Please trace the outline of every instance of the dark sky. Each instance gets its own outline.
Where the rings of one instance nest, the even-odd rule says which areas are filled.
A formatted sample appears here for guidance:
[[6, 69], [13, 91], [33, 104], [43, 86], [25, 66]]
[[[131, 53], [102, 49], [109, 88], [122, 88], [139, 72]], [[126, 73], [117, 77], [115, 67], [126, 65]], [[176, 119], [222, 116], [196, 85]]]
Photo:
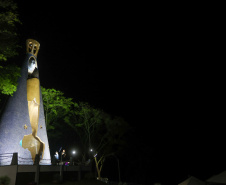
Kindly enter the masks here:
[[106, 6], [105, 10], [89, 12], [83, 7], [74, 3], [64, 3], [60, 1], [49, 5], [42, 2], [31, 4], [31, 1], [20, 1], [19, 6], [19, 14], [23, 24], [20, 29], [21, 33], [21, 45], [25, 44], [26, 38], [33, 38], [39, 41], [41, 45], [38, 57], [41, 85], [47, 88], [53, 88], [63, 91], [66, 96], [72, 97], [76, 101], [86, 101], [95, 107], [102, 109], [110, 114], [124, 117], [138, 131], [134, 137], [140, 138], [152, 147], [156, 147], [159, 153], [158, 158], [162, 167], [159, 173], [169, 174], [162, 178], [168, 178], [177, 183], [184, 179], [189, 175], [193, 175], [203, 180], [214, 174], [226, 169], [225, 152], [225, 137], [224, 127], [225, 123], [222, 100], [222, 67], [214, 63], [211, 58], [203, 55], [204, 51], [202, 44], [206, 42], [204, 38], [206, 33], [202, 31], [205, 21], [200, 21], [198, 13], [194, 19], [188, 12], [184, 14], [182, 10], [177, 12], [165, 11], [160, 8], [152, 11], [128, 5], [116, 7]]
[[94, 16], [83, 14], [76, 12], [79, 8], [73, 5], [58, 3], [50, 5], [40, 3], [32, 7], [32, 13], [28, 3], [27, 5], [21, 4], [23, 10], [20, 14], [23, 25], [22, 31], [24, 40], [31, 37], [38, 40], [41, 45], [38, 58], [41, 83], [44, 87], [55, 88], [64, 92], [67, 96], [72, 97], [77, 101], [86, 101], [97, 107], [119, 116], [127, 116], [128, 112], [127, 110], [132, 108], [137, 109], [136, 105], [140, 102], [148, 87], [143, 86], [142, 82], [147, 81], [146, 70], [148, 63], [141, 64], [142, 55], [140, 47], [144, 47], [139, 45], [134, 30], [135, 21], [125, 17], [124, 12], [118, 12], [119, 16], [104, 13]]

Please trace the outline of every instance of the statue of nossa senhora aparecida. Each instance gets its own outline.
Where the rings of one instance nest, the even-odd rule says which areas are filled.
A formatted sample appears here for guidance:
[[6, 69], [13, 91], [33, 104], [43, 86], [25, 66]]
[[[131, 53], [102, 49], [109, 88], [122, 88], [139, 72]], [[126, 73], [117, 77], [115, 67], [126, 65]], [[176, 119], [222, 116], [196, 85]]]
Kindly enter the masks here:
[[36, 41], [32, 39], [28, 39], [26, 42], [26, 47], [27, 53], [31, 55], [30, 56], [28, 60], [28, 67], [27, 88], [27, 96], [28, 108], [30, 123], [32, 129], [32, 133], [28, 135], [24, 135], [23, 139], [21, 140], [20, 144], [24, 149], [28, 149], [30, 151], [31, 155], [33, 161], [35, 161], [35, 157], [37, 153], [38, 154], [42, 157], [39, 159], [42, 159], [44, 155], [45, 145], [37, 135], [37, 134], [39, 127], [39, 120], [40, 98], [40, 88], [39, 75], [37, 63], [37, 55], [39, 50], [40, 44]]

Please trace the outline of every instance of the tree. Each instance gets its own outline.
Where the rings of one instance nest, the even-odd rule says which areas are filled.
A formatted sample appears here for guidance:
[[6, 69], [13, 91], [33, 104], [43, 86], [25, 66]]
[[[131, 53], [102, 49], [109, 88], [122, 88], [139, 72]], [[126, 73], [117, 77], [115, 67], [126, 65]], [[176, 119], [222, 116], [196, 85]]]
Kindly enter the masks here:
[[[11, 0], [1, 0], [0, 3], [0, 62], [7, 61], [7, 59], [13, 57], [19, 53], [17, 53], [18, 43], [18, 36], [16, 32], [16, 27], [17, 23], [21, 23], [20, 22], [18, 18], [18, 14], [16, 13], [17, 5]], [[20, 75], [20, 68], [19, 68], [14, 65], [7, 65], [4, 63], [0, 65], [0, 93], [7, 95], [11, 95], [16, 91], [17, 83], [17, 79]]]
[[[80, 103], [73, 102], [71, 98], [66, 98], [62, 92], [54, 89], [46, 89], [42, 87], [42, 93], [46, 122], [48, 134], [54, 129], [54, 135], [56, 135], [57, 128], [62, 128], [60, 131], [61, 133], [63, 128], [65, 132], [66, 132], [72, 128], [78, 137], [77, 144], [79, 142], [82, 153], [82, 163], [85, 163], [87, 160], [87, 156], [92, 155], [90, 157], [94, 159], [99, 179], [101, 179], [101, 173], [106, 156], [107, 157], [112, 155], [116, 156], [116, 155], [120, 154], [126, 143], [125, 140], [125, 135], [129, 127], [126, 121], [125, 121], [120, 117], [113, 117], [101, 110], [95, 108], [84, 102], [78, 102]], [[93, 153], [91, 155], [90, 151], [92, 149]], [[77, 138], [76, 136], [73, 138]], [[65, 125], [62, 127], [60, 126]], [[67, 129], [66, 124], [68, 127]]]
[[45, 116], [46, 126], [47, 130], [55, 129], [55, 127], [59, 121], [59, 120], [63, 120], [63, 118], [67, 115], [68, 115], [71, 110], [72, 106], [76, 103], [73, 103], [72, 98], [66, 98], [64, 95], [64, 93], [58, 90], [52, 89], [47, 89], [43, 87], [41, 87], [43, 103], [44, 107]]
[[2, 94], [9, 95], [13, 95], [17, 88], [17, 80], [20, 75], [20, 68], [14, 65], [10, 65], [3, 67], [4, 66], [0, 66], [0, 91]]
[[16, 32], [16, 27], [18, 23], [20, 23], [19, 19], [18, 18], [18, 14], [16, 13], [17, 5], [11, 0], [1, 0], [0, 3], [0, 63], [0, 111], [2, 110], [7, 100], [8, 95], [13, 95], [17, 88], [17, 80], [20, 75], [20, 68], [18, 67], [14, 64], [10, 64], [6, 63], [7, 59], [13, 57], [17, 55], [18, 43], [18, 36]]
[[[109, 156], [114, 156], [118, 159], [117, 160], [119, 164], [118, 158], [115, 156], [119, 155], [123, 148], [125, 147], [126, 143], [125, 137], [126, 133], [127, 132], [129, 127], [127, 122], [122, 118], [120, 117], [116, 117], [112, 118], [109, 114], [104, 113], [103, 115], [104, 133], [96, 140], [100, 143], [99, 144], [95, 153], [94, 157], [97, 171], [98, 175], [98, 179], [101, 179], [101, 173], [105, 159]], [[120, 175], [119, 178], [120, 180]]]
[[99, 128], [101, 125], [101, 115], [102, 111], [99, 110], [92, 107], [87, 103], [83, 102], [79, 102], [78, 104], [75, 104], [74, 108], [64, 119], [67, 124], [79, 135], [80, 141], [82, 145], [83, 154], [81, 155], [83, 156], [82, 161], [85, 162], [86, 160], [87, 152], [91, 149], [93, 145], [93, 141], [94, 141]]
[[21, 23], [18, 17], [18, 14], [16, 13], [17, 7], [16, 3], [15, 3], [11, 0], [1, 0], [0, 3], [0, 61], [6, 61], [8, 58], [13, 57], [19, 53], [17, 53], [18, 45], [18, 35], [16, 32], [16, 27], [18, 23]]
[[87, 103], [80, 102], [78, 107], [74, 110], [73, 115], [66, 117], [66, 121], [75, 131], [80, 137], [83, 148], [83, 161], [87, 160], [86, 159], [87, 152], [91, 149], [94, 151], [93, 156], [95, 162], [98, 175], [98, 178], [101, 179], [101, 171], [102, 171], [105, 158], [110, 155], [114, 155], [118, 154], [125, 144], [124, 136], [128, 128], [128, 124], [122, 118], [118, 117], [113, 118], [108, 114], [92, 107]]
[[17, 80], [20, 75], [20, 68], [14, 65], [9, 65], [5, 67], [0, 66], [0, 115], [7, 101], [9, 95], [11, 95], [11, 97], [16, 90], [17, 88]]

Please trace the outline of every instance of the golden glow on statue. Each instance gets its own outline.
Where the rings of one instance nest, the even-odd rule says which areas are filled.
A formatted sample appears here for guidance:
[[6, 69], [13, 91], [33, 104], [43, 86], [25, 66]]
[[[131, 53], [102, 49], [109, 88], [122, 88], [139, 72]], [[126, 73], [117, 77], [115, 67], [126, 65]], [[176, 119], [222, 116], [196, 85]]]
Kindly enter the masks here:
[[37, 134], [38, 128], [39, 114], [40, 96], [40, 90], [39, 79], [35, 78], [32, 78], [27, 80], [27, 92], [28, 108], [30, 121], [32, 129], [32, 132], [35, 137]]
[[27, 49], [27, 53], [34, 55], [29, 58], [28, 65], [28, 69], [27, 90], [27, 94], [28, 108], [30, 123], [32, 129], [32, 133], [23, 137], [22, 143], [22, 147], [29, 150], [31, 154], [33, 161], [35, 161], [35, 155], [37, 154], [42, 155], [41, 158], [42, 159], [44, 155], [45, 145], [37, 135], [38, 129], [39, 116], [40, 98], [40, 83], [38, 77], [37, 61], [36, 59], [40, 45], [37, 41], [30, 39], [29, 38], [26, 42]]
[[26, 42], [26, 52], [29, 53], [30, 53], [36, 57], [37, 57], [37, 56], [40, 46], [39, 42], [35, 40], [31, 39], [27, 39]]

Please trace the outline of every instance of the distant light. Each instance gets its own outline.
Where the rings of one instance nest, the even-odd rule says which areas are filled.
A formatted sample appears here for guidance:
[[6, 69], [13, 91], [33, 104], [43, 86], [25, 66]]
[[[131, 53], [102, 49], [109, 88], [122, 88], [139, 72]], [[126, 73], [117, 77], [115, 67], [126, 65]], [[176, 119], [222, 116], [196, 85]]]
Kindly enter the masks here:
[[76, 154], [76, 151], [74, 150], [73, 149], [72, 154]]
[[93, 150], [94, 149], [90, 149], [91, 153]]

